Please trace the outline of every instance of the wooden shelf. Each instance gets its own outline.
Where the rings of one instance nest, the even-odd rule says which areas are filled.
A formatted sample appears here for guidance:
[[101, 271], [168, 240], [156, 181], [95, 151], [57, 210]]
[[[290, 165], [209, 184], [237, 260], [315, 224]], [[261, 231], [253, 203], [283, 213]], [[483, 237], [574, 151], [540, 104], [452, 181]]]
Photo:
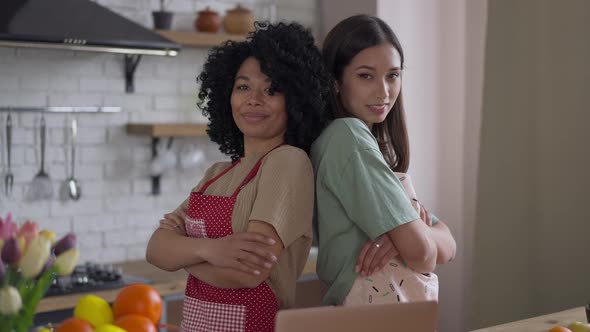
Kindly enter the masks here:
[[221, 45], [224, 42], [228, 40], [239, 41], [243, 41], [246, 39], [246, 35], [241, 35], [221, 33], [208, 33], [200, 32], [180, 31], [160, 30], [156, 30], [157, 33], [170, 40], [187, 47], [212, 47]]
[[190, 124], [180, 123], [176, 124], [172, 123], [162, 123], [158, 124], [154, 123], [138, 123], [134, 124], [127, 124], [126, 128], [127, 134], [139, 136], [162, 137], [188, 137], [207, 136], [206, 132], [207, 126], [206, 124]]

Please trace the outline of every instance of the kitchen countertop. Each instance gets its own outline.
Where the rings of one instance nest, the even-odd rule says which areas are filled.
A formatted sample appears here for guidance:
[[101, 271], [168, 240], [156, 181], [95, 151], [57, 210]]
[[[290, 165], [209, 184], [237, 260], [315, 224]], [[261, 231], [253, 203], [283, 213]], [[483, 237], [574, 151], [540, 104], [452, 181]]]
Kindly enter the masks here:
[[586, 322], [585, 308], [583, 307], [576, 308], [527, 319], [500, 325], [479, 329], [470, 332], [518, 332], [546, 332], [556, 325], [566, 326], [576, 321]]
[[[153, 281], [151, 285], [163, 296], [182, 294], [184, 292], [187, 274], [184, 270], [173, 272], [164, 271], [148, 263], [144, 260], [143, 260], [113, 264], [122, 268], [124, 274], [149, 279]], [[91, 293], [78, 293], [74, 294], [48, 297], [41, 300], [37, 308], [37, 313], [74, 308], [81, 297]], [[101, 297], [108, 302], [113, 302], [121, 289], [104, 290], [92, 292], [91, 294]], [[315, 255], [312, 253], [305, 266], [301, 278], [315, 275], [316, 267], [316, 262]]]

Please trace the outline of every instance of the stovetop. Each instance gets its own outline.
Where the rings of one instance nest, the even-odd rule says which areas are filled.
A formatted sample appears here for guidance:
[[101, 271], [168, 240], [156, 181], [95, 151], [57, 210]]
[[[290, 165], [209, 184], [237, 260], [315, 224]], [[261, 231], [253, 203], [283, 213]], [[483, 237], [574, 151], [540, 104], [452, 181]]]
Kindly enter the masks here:
[[124, 274], [121, 267], [108, 264], [100, 264], [88, 262], [83, 265], [76, 266], [73, 272], [70, 276], [63, 277], [59, 277], [52, 283], [45, 296], [47, 297], [61, 295], [66, 295], [85, 292], [93, 292], [103, 290], [120, 288], [133, 283], [141, 283], [152, 284], [152, 280]]

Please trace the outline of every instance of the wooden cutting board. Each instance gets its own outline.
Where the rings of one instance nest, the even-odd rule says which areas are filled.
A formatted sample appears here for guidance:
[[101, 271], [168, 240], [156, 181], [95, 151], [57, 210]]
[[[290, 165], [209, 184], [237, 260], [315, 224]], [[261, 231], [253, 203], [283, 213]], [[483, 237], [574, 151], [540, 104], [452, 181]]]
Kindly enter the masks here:
[[490, 327], [479, 329], [471, 332], [510, 332], [548, 332], [553, 326], [560, 325], [566, 327], [570, 324], [576, 321], [585, 322], [587, 321], [584, 307], [576, 308], [527, 319]]

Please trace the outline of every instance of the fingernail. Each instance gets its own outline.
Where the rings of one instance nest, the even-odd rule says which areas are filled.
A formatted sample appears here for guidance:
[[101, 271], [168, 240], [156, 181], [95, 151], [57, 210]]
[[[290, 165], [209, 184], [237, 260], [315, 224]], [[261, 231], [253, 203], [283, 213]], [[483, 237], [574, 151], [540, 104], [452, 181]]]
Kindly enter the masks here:
[[355, 273], [358, 273], [360, 271], [360, 267], [358, 266], [359, 265], [355, 266]]
[[270, 258], [273, 262], [276, 262], [277, 261], [277, 257], [273, 255], [271, 255]]
[[267, 268], [271, 268], [272, 266], [272, 264], [267, 262], [268, 263], [264, 263], [264, 266]]
[[276, 241], [274, 240], [275, 239], [269, 238], [268, 243], [272, 245], [276, 243]]
[[252, 274], [256, 275], [260, 275], [260, 271], [256, 270], [252, 272], [254, 273]]

